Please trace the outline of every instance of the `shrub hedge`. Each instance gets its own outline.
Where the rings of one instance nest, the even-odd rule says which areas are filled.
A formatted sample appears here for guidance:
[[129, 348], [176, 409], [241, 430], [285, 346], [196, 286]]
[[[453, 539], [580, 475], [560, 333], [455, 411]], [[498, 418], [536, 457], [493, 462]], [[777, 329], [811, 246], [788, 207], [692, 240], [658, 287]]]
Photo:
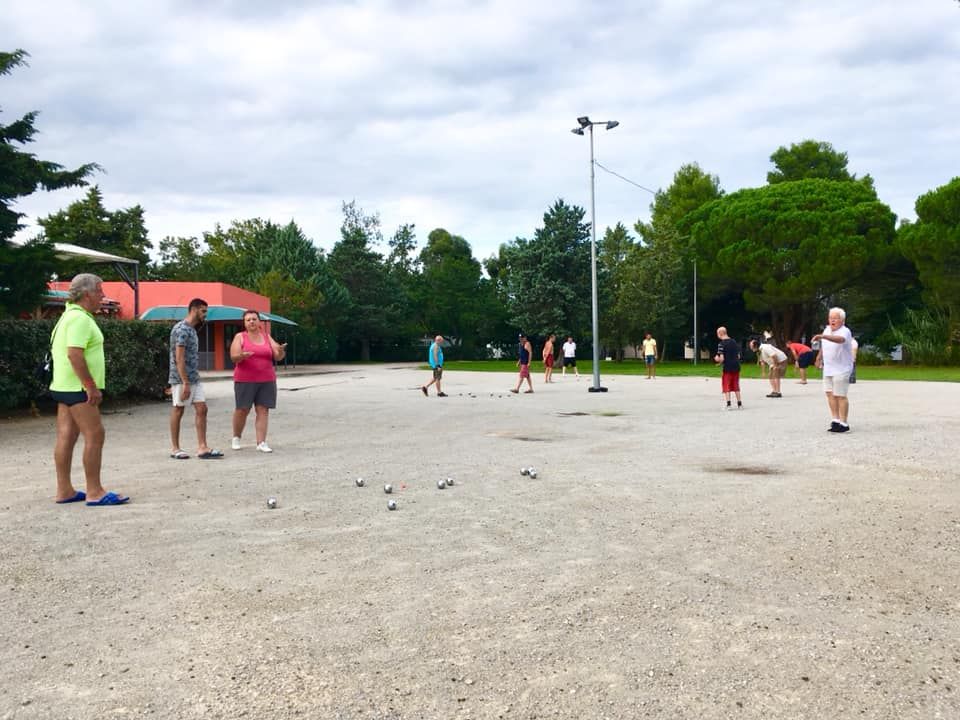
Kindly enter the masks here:
[[[97, 318], [103, 332], [106, 364], [107, 399], [125, 397], [162, 398], [167, 378], [170, 328], [169, 324]], [[0, 319], [0, 408], [7, 409], [25, 407], [45, 394], [46, 389], [35, 374], [48, 347], [50, 335], [55, 324], [55, 320], [20, 320]]]

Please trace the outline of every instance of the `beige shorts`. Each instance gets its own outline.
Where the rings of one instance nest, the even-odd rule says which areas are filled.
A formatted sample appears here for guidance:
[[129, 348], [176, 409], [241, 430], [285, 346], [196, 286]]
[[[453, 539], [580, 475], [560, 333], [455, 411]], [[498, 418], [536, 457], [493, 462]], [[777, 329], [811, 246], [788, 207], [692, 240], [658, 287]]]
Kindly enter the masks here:
[[825, 393], [831, 393], [835, 396], [840, 397], [847, 397], [849, 386], [850, 372], [837, 375], [823, 377], [823, 384]]
[[188, 402], [192, 404], [201, 403], [205, 403], [205, 394], [203, 384], [199, 382], [194, 384], [190, 384], [190, 394], [185, 403], [181, 396], [183, 389], [183, 384], [175, 384], [171, 386], [171, 396], [173, 406], [178, 407], [184, 407]]

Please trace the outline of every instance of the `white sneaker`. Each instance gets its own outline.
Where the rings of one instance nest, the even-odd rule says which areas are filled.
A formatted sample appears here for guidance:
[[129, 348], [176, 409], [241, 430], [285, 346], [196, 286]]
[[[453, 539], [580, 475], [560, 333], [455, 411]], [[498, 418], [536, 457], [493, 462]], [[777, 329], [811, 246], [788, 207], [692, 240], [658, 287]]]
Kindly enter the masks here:
[[268, 446], [266, 442], [258, 443], [256, 447], [257, 450], [264, 453], [273, 453], [272, 449]]
[[236, 451], [241, 449], [241, 437], [233, 437], [231, 442], [231, 446], [232, 450]]

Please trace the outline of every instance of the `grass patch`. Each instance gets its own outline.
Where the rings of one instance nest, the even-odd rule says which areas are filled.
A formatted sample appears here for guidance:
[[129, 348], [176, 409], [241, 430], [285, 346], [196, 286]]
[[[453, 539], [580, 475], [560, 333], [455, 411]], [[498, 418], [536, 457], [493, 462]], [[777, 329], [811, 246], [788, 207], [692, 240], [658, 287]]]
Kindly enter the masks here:
[[[960, 367], [934, 367], [891, 365], [871, 366], [857, 366], [857, 378], [864, 381], [883, 380], [951, 382], [960, 382]], [[708, 361], [695, 365], [688, 361], [667, 361], [657, 364], [657, 376], [662, 377], [703, 377], [719, 379], [721, 372], [719, 367]], [[516, 361], [507, 360], [481, 360], [477, 361], [447, 361], [444, 367], [449, 371], [517, 373]], [[620, 363], [601, 361], [601, 376], [646, 376], [646, 367], [643, 361], [626, 360]], [[746, 362], [742, 367], [741, 378], [762, 378], [760, 368], [754, 363]], [[578, 360], [578, 367], [584, 380], [589, 382], [592, 377], [592, 362], [588, 360]], [[530, 367], [535, 384], [542, 376], [543, 362], [533, 362]], [[821, 377], [820, 371], [812, 368], [808, 372], [808, 381], [819, 381]], [[796, 369], [791, 366], [786, 380], [794, 380], [798, 377]], [[559, 369], [555, 369], [554, 376], [558, 381], [562, 379]], [[429, 371], [429, 366], [425, 365], [421, 368]]]

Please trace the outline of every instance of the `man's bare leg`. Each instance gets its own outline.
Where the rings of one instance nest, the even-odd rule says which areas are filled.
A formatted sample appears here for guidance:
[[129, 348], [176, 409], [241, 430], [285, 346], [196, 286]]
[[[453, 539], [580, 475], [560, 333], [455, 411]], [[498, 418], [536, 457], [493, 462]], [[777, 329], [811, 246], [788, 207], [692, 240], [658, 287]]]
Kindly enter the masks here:
[[69, 407], [70, 414], [84, 440], [83, 463], [85, 476], [87, 501], [99, 501], [106, 493], [101, 483], [102, 452], [105, 438], [105, 431], [103, 427], [99, 408], [95, 405], [88, 403], [79, 403]]
[[57, 433], [54, 454], [57, 484], [56, 501], [71, 499], [76, 495], [76, 491], [72, 484], [71, 475], [73, 453], [80, 431], [72, 417], [68, 406], [62, 403], [58, 403], [58, 408], [56, 424]]

